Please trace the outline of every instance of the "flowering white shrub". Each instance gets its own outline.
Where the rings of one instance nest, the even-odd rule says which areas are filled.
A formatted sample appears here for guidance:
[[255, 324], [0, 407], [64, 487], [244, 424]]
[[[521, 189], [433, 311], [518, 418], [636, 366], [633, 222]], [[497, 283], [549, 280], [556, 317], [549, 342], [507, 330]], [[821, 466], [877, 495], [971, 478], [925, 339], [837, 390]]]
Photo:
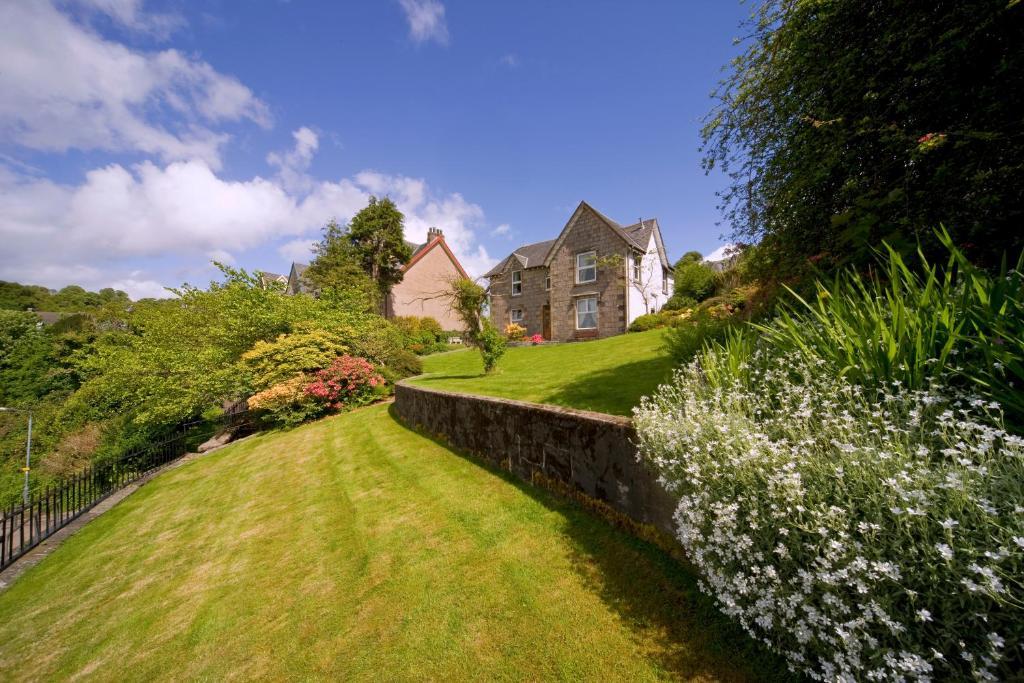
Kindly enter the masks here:
[[678, 537], [701, 576], [701, 588], [753, 636], [784, 655], [792, 667], [820, 680], [1002, 679], [1021, 671], [1024, 622], [1024, 440], [1002, 431], [999, 406], [934, 385], [927, 391], [909, 391], [895, 382], [881, 390], [865, 389], [826, 372], [799, 353], [782, 354], [763, 344], [738, 355], [720, 347], [708, 350], [634, 411], [641, 454], [657, 467], [664, 483], [679, 499], [676, 515]]

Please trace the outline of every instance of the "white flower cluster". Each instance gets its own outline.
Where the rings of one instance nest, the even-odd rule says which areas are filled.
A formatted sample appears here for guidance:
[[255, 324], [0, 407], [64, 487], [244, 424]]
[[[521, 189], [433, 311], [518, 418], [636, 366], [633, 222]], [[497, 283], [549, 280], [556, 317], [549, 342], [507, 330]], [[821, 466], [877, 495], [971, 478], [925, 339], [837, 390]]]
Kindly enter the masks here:
[[792, 667], [820, 680], [861, 680], [1000, 679], [1022, 666], [1021, 647], [1024, 633], [1024, 440], [1002, 431], [998, 406], [934, 385], [930, 391], [910, 391], [898, 385], [869, 390], [830, 375], [795, 353], [784, 357], [762, 345], [727, 373], [726, 349], [709, 350], [634, 411], [641, 454], [658, 468], [665, 486], [680, 499], [676, 513], [678, 537], [701, 576], [701, 587], [753, 636], [784, 655]]

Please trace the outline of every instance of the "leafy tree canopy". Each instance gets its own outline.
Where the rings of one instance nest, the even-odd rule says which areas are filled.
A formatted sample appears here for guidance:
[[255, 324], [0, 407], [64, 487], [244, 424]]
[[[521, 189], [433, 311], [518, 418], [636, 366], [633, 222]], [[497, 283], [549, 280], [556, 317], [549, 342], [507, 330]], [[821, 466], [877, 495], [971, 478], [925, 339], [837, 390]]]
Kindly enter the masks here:
[[387, 293], [396, 284], [402, 280], [403, 273], [402, 268], [412, 256], [411, 247], [404, 241], [404, 217], [390, 198], [379, 199], [372, 196], [368, 205], [354, 216], [349, 226], [347, 237], [350, 245], [362, 267], [378, 286], [382, 293]]
[[64, 312], [79, 312], [94, 311], [113, 303], [126, 304], [131, 303], [128, 295], [123, 291], [105, 288], [97, 292], [90, 292], [77, 285], [70, 285], [54, 292], [42, 286], [0, 281], [0, 309], [24, 311], [30, 309], [41, 311]]
[[718, 102], [704, 123], [705, 169], [721, 168], [732, 180], [722, 197], [723, 213], [738, 237], [760, 239], [778, 276], [800, 270], [810, 256], [826, 269], [844, 263], [865, 264], [883, 239], [904, 252], [921, 241], [927, 253], [940, 251], [932, 230], [942, 222], [974, 259], [993, 266], [1005, 251], [1015, 254], [1024, 244], [1024, 132], [1024, 4], [1014, 0], [918, 0], [900, 3], [883, 0], [762, 0], [749, 21], [747, 46], [714, 96]]
[[375, 310], [379, 303], [379, 289], [364, 269], [359, 255], [351, 243], [349, 230], [333, 219], [323, 228], [323, 238], [313, 247], [314, 258], [303, 275], [316, 290], [322, 292], [330, 289], [349, 292], [367, 300], [364, 307], [368, 310]]

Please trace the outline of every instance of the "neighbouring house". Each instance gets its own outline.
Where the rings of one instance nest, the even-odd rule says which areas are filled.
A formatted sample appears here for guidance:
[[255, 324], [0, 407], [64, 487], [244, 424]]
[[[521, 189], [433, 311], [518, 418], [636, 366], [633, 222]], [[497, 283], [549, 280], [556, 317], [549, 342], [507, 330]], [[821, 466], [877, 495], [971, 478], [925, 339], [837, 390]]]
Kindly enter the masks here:
[[261, 285], [265, 290], [275, 284], [280, 284], [287, 287], [289, 279], [288, 276], [267, 271], [257, 271]]
[[386, 301], [386, 317], [405, 316], [431, 317], [437, 320], [445, 331], [461, 331], [465, 325], [451, 308], [446, 294], [452, 279], [469, 277], [446, 242], [441, 228], [431, 227], [428, 231], [426, 242], [420, 245], [409, 243], [414, 252], [403, 270], [403, 280], [393, 287]]
[[606, 337], [623, 333], [637, 316], [660, 310], [673, 291], [673, 270], [666, 251], [657, 219], [643, 219], [633, 225], [621, 226], [582, 201], [556, 239], [522, 246], [500, 262], [484, 276], [489, 279], [490, 314], [493, 323], [501, 329], [511, 322], [521, 324], [529, 335], [539, 334], [548, 340], [569, 341]]
[[[428, 231], [426, 243], [420, 244], [406, 242], [412, 250], [412, 256], [403, 269], [403, 280], [393, 287], [385, 303], [385, 317], [392, 318], [398, 316], [433, 317], [446, 331], [461, 331], [465, 325], [450, 308], [446, 294], [449, 282], [454, 278], [469, 277], [446, 242], [442, 230], [432, 226]], [[312, 286], [303, 276], [308, 264], [293, 263], [286, 281], [285, 294], [312, 293]]]
[[285, 294], [292, 295], [303, 293], [313, 294], [313, 289], [309, 281], [304, 278], [304, 273], [308, 267], [308, 264], [293, 262], [288, 276], [286, 282]]

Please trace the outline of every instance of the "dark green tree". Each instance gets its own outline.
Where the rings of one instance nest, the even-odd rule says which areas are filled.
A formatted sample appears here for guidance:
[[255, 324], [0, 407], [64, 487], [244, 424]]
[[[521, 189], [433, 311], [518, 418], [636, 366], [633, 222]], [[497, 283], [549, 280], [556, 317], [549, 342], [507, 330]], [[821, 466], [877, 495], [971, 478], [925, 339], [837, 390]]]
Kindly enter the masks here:
[[805, 268], [809, 259], [828, 270], [842, 263], [865, 264], [883, 239], [902, 251], [921, 243], [927, 252], [941, 252], [932, 230], [942, 222], [976, 262], [996, 264], [1005, 250], [1015, 255], [1024, 243], [1024, 4], [1016, 0], [763, 0], [751, 16], [746, 47], [715, 94], [716, 102], [703, 127], [705, 169], [722, 168], [732, 180], [721, 196], [723, 215], [738, 237], [759, 239], [777, 276]]
[[44, 305], [51, 295], [47, 288], [34, 285], [24, 285], [17, 283], [0, 281], [0, 309], [25, 311], [30, 308], [37, 310], [45, 310]]
[[411, 258], [412, 252], [410, 246], [404, 241], [404, 217], [390, 198], [379, 199], [375, 197], [371, 197], [368, 205], [354, 216], [348, 228], [347, 239], [352, 249], [363, 269], [377, 285], [382, 294], [386, 295], [394, 285], [402, 280], [404, 264]]
[[375, 310], [379, 305], [380, 298], [378, 287], [364, 270], [359, 255], [350, 242], [348, 229], [341, 226], [333, 219], [323, 228], [323, 237], [313, 248], [314, 258], [303, 275], [317, 291], [324, 291], [329, 289], [357, 293], [365, 299], [367, 310]]

